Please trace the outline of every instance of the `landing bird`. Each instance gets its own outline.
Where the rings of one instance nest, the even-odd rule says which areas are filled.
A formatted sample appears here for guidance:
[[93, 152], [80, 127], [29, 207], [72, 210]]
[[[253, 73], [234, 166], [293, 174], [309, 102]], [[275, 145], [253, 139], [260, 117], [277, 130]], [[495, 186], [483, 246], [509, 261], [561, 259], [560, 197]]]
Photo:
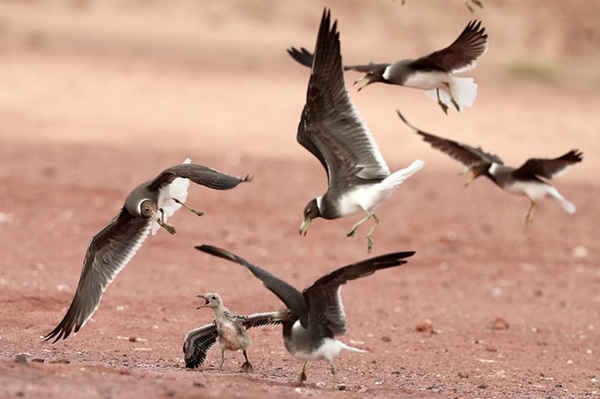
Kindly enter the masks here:
[[[471, 70], [475, 67], [476, 61], [487, 49], [487, 35], [480, 21], [473, 20], [469, 22], [455, 41], [447, 47], [423, 57], [415, 59], [405, 59], [392, 63], [374, 63], [344, 66], [343, 69], [366, 73], [363, 77], [355, 82], [358, 91], [372, 83], [379, 82], [415, 88], [425, 90], [428, 95], [437, 100], [445, 114], [451, 105], [459, 112], [466, 106], [472, 106], [477, 94], [477, 86], [472, 77], [459, 77], [454, 74]], [[286, 50], [290, 56], [301, 64], [314, 69], [313, 56], [306, 48], [299, 48], [292, 47]]]
[[423, 131], [410, 124], [398, 110], [397, 114], [406, 125], [422, 136], [424, 141], [430, 143], [432, 147], [445, 153], [466, 166], [466, 173], [472, 174], [466, 184], [467, 185], [478, 176], [485, 176], [506, 191], [528, 197], [530, 201], [530, 206], [526, 215], [525, 224], [526, 229], [533, 221], [533, 213], [536, 206], [536, 201], [548, 195], [554, 198], [570, 215], [575, 212], [575, 205], [565, 199], [558, 190], [544, 179], [550, 179], [559, 175], [569, 166], [582, 161], [583, 157], [579, 150], [572, 150], [559, 157], [551, 159], [537, 158], [529, 158], [524, 164], [517, 168], [506, 166], [498, 156], [483, 151], [481, 147], [477, 148], [448, 139], [443, 138]]
[[196, 368], [205, 361], [208, 350], [217, 342], [221, 352], [220, 370], [223, 368], [225, 350], [235, 351], [242, 350], [245, 361], [242, 366], [242, 370], [249, 371], [253, 368], [247, 356], [247, 349], [251, 344], [251, 340], [246, 331], [248, 328], [279, 324], [288, 318], [288, 311], [284, 310], [265, 313], [259, 313], [246, 316], [235, 314], [225, 307], [220, 296], [214, 292], [197, 296], [205, 300], [205, 304], [197, 308], [211, 308], [214, 313], [214, 322], [191, 331], [186, 335], [183, 347], [186, 368]]
[[379, 256], [340, 268], [320, 278], [302, 293], [287, 283], [259, 267], [226, 250], [208, 245], [202, 245], [195, 248], [199, 250], [243, 265], [283, 302], [289, 311], [289, 318], [282, 322], [284, 345], [290, 354], [304, 362], [299, 378], [300, 384], [306, 380], [306, 367], [308, 361], [323, 360], [328, 362], [331, 373], [335, 376], [336, 372], [333, 363], [334, 358], [343, 350], [358, 352], [365, 352], [360, 349], [348, 346], [335, 338], [346, 333], [346, 319], [341, 298], [341, 286], [348, 281], [371, 275], [376, 271], [401, 265], [407, 262], [403, 259], [412, 256], [415, 252], [411, 251], [393, 253]]
[[319, 217], [327, 219], [334, 219], [360, 212], [366, 212], [366, 216], [354, 225], [347, 235], [352, 236], [358, 227], [372, 218], [374, 223], [367, 236], [368, 250], [372, 248], [374, 230], [379, 221], [374, 212], [376, 206], [391, 195], [394, 189], [423, 166], [423, 161], [415, 160], [409, 167], [391, 174], [371, 133], [366, 126], [351, 101], [344, 84], [337, 21], [331, 28], [329, 11], [325, 9], [322, 18], [316, 44], [316, 56], [308, 86], [307, 97], [297, 132], [297, 141], [317, 158], [325, 169], [328, 177], [328, 191], [323, 195], [312, 199], [306, 206], [303, 213], [304, 220], [300, 228], [300, 235], [306, 235], [312, 219]]
[[166, 169], [155, 178], [138, 186], [128, 195], [120, 212], [110, 223], [94, 236], [87, 250], [78, 286], [71, 304], [61, 322], [44, 339], [57, 341], [68, 337], [72, 332], [77, 333], [97, 309], [105, 289], [136, 253], [151, 231], [153, 236], [161, 226], [173, 235], [176, 230], [165, 222], [182, 206], [199, 215], [203, 214], [185, 205], [189, 180], [213, 189], [222, 190], [232, 189], [240, 183], [250, 180], [249, 176], [240, 178], [228, 175], [204, 166], [192, 164], [188, 158], [184, 163]]

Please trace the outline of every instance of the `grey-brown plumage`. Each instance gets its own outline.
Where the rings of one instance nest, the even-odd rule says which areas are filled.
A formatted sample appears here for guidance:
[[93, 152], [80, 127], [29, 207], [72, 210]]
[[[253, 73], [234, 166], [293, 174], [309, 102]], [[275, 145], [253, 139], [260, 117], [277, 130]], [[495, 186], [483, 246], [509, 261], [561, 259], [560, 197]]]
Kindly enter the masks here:
[[[373, 63], [358, 65], [346, 65], [343, 69], [366, 73], [363, 77], [355, 82], [359, 90], [370, 84], [378, 82], [416, 88], [428, 91], [431, 96], [437, 99], [445, 113], [450, 105], [460, 111], [463, 107], [472, 105], [476, 95], [477, 87], [472, 78], [453, 77], [453, 74], [470, 70], [474, 67], [477, 60], [487, 49], [487, 35], [480, 21], [470, 21], [455, 41], [447, 47], [416, 59], [405, 59], [392, 63]], [[308, 67], [313, 67], [313, 55], [304, 47], [299, 48], [292, 47], [286, 50], [294, 60]]]
[[295, 357], [305, 361], [299, 377], [300, 382], [306, 380], [306, 366], [308, 360], [326, 360], [330, 366], [331, 373], [335, 374], [333, 363], [334, 358], [343, 350], [362, 352], [362, 350], [349, 346], [334, 338], [345, 333], [346, 329], [346, 318], [341, 298], [341, 286], [346, 282], [371, 275], [379, 270], [398, 266], [407, 263], [404, 259], [413, 255], [413, 251], [392, 253], [369, 259], [340, 268], [320, 278], [302, 292], [267, 271], [224, 249], [208, 245], [202, 245], [195, 248], [201, 251], [243, 265], [286, 305], [289, 311], [289, 318], [282, 322], [284, 344], [289, 353]]
[[309, 201], [303, 212], [304, 219], [299, 232], [305, 235], [312, 219], [319, 217], [327, 219], [336, 219], [359, 212], [365, 212], [366, 216], [357, 223], [347, 235], [352, 236], [359, 226], [372, 218], [375, 222], [367, 237], [367, 247], [370, 252], [373, 242], [373, 233], [378, 220], [374, 213], [375, 207], [386, 198], [406, 179], [422, 167], [422, 161], [416, 161], [407, 168], [391, 173], [371, 133], [364, 123], [351, 101], [345, 86], [343, 75], [339, 35], [336, 22], [331, 23], [330, 11], [326, 9], [323, 13], [317, 37], [314, 63], [308, 85], [306, 101], [297, 131], [297, 141], [320, 161], [328, 176], [328, 188], [326, 193]]
[[412, 129], [434, 148], [443, 152], [464, 165], [471, 176], [467, 183], [480, 176], [486, 176], [502, 189], [506, 191], [527, 196], [530, 201], [530, 207], [526, 216], [526, 227], [532, 222], [534, 209], [537, 201], [547, 195], [552, 196], [569, 213], [575, 213], [575, 205], [566, 200], [546, 179], [551, 179], [561, 173], [569, 166], [582, 161], [583, 157], [582, 152], [578, 150], [572, 150], [556, 158], [530, 158], [518, 168], [506, 166], [500, 157], [484, 151], [481, 147], [474, 147], [425, 132], [409, 123], [401, 113], [397, 111], [398, 116], [406, 125]]
[[248, 371], [253, 369], [247, 355], [247, 349], [251, 344], [251, 340], [246, 331], [250, 328], [279, 324], [290, 316], [287, 310], [253, 314], [247, 316], [235, 314], [225, 307], [220, 296], [214, 293], [198, 295], [206, 301], [200, 308], [208, 307], [214, 311], [214, 322], [193, 330], [186, 335], [183, 346], [186, 368], [197, 368], [205, 361], [207, 353], [216, 342], [221, 350], [220, 370], [223, 368], [225, 350], [235, 351], [242, 350], [245, 361], [242, 366], [242, 370]]
[[73, 300], [64, 317], [56, 327], [44, 337], [44, 340], [66, 339], [72, 332], [77, 333], [92, 315], [99, 305], [102, 295], [106, 288], [115, 277], [126, 265], [135, 254], [151, 231], [155, 232], [160, 225], [173, 234], [176, 230], [165, 222], [185, 201], [187, 195], [188, 179], [198, 184], [220, 190], [227, 190], [249, 180], [248, 176], [240, 178], [226, 174], [204, 166], [187, 163], [167, 168], [155, 178], [136, 187], [127, 197], [124, 205], [117, 216], [110, 223], [94, 236], [86, 252], [78, 285]]

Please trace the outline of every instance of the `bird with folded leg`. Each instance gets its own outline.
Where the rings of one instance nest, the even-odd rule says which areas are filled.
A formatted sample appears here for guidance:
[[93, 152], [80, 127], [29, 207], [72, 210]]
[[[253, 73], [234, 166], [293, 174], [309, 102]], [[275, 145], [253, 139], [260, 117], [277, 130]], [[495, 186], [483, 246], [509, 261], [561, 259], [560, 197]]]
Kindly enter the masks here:
[[130, 192], [117, 216], [93, 237], [87, 249], [83, 262], [83, 266], [75, 294], [65, 315], [55, 328], [42, 339], [56, 341], [67, 338], [71, 333], [77, 333], [95, 312], [107, 287], [121, 270], [126, 266], [139, 249], [150, 233], [155, 234], [160, 227], [175, 235], [175, 229], [166, 221], [182, 206], [199, 216], [203, 213], [185, 205], [189, 181], [217, 190], [229, 190], [241, 183], [251, 180], [249, 176], [235, 177], [201, 165], [193, 164], [188, 158], [184, 163], [170, 167], [164, 170], [155, 178], [139, 185]]

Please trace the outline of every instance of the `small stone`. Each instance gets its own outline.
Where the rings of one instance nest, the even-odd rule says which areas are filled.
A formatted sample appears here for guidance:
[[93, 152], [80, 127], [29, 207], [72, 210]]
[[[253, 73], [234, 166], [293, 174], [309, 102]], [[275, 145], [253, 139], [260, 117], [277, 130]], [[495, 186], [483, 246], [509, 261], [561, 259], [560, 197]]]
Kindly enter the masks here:
[[131, 336], [128, 338], [129, 342], [136, 342], [138, 341], [137, 337], [133, 336]]
[[17, 363], [22, 364], [26, 364], [27, 362], [27, 357], [25, 354], [21, 353], [16, 355], [14, 361]]
[[497, 317], [493, 322], [491, 328], [493, 330], [508, 330], [509, 326], [508, 322], [505, 320], [499, 317]]
[[574, 248], [572, 252], [572, 256], [575, 258], [584, 258], [588, 256], [588, 251], [586, 247], [582, 245], [579, 245]]
[[465, 372], [458, 372], [457, 374], [459, 378], [467, 378], [470, 376]]
[[497, 352], [498, 350], [497, 348], [491, 347], [486, 347], [485, 350], [489, 352]]
[[206, 385], [205, 384], [201, 382], [195, 381], [194, 383], [193, 381], [193, 386], [199, 388], [206, 388]]
[[46, 362], [45, 361], [45, 359], [39, 358], [35, 358], [31, 359], [31, 362], [42, 363]]
[[347, 387], [346, 386], [345, 384], [341, 383], [337, 385], [337, 390], [341, 391], [345, 391]]
[[69, 364], [70, 362], [69, 360], [65, 359], [54, 359], [56, 360], [52, 360], [48, 363], [55, 364]]
[[486, 384], [482, 384], [478, 385], [478, 388], [481, 389], [487, 389], [488, 387], [488, 385]]
[[119, 374], [122, 375], [129, 375], [131, 374], [129, 370], [125, 369], [121, 369], [120, 371], [119, 369]]
[[429, 334], [433, 334], [434, 333], [433, 324], [431, 320], [429, 319], [422, 319], [416, 326], [416, 331]]
[[388, 336], [382, 336], [381, 339], [382, 341], [387, 343], [391, 342], [391, 338]]

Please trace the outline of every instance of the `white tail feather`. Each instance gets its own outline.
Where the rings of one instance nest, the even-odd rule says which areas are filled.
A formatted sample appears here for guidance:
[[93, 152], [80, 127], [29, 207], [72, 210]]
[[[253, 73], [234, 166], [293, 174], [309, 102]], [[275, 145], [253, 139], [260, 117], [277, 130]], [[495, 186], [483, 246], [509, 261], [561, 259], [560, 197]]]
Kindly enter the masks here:
[[365, 353], [368, 351], [364, 350], [358, 348], [352, 347], [340, 341], [337, 341], [342, 349], [354, 352]]
[[461, 110], [466, 106], [472, 106], [474, 102], [477, 95], [477, 85], [472, 77], [460, 77], [452, 76], [449, 85], [450, 92], [452, 96]]
[[[175, 198], [184, 203], [187, 198], [187, 194], [190, 183], [188, 179], [177, 177], [171, 183], [160, 189], [158, 200], [158, 207], [163, 210], [163, 221], [167, 222], [168, 218], [172, 216], [182, 206], [171, 199]], [[152, 235], [156, 234], [160, 227], [158, 223], [153, 221], [151, 231]], [[182, 164], [187, 164], [191, 163], [191, 159], [186, 158]]]
[[394, 188], [401, 184], [407, 179], [422, 168], [424, 166], [424, 162], [420, 160], [414, 160], [411, 165], [404, 169], [402, 169], [393, 173], [389, 176], [384, 179], [380, 184], [385, 188], [393, 189]]
[[550, 187], [548, 190], [548, 194], [555, 198], [565, 210], [567, 213], [571, 214], [575, 213], [576, 209], [575, 205], [564, 198], [554, 187]]
[[441, 89], [434, 89], [425, 91], [426, 95], [427, 95], [436, 101], [438, 101], [438, 92], [439, 94], [439, 101], [444, 104], [449, 108], [454, 108], [452, 101], [450, 96], [446, 90], [439, 88]]

